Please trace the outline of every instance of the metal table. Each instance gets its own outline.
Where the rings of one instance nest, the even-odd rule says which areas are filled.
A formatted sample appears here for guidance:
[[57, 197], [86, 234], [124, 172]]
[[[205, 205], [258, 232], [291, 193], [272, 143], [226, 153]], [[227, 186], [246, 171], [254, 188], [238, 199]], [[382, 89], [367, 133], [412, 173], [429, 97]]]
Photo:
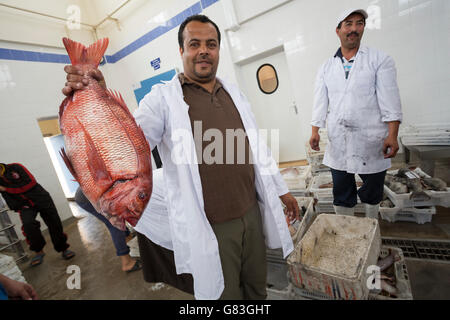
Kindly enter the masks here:
[[435, 160], [442, 159], [450, 158], [450, 145], [446, 146], [422, 146], [408, 145], [404, 145], [405, 151], [405, 160], [407, 164], [410, 162], [411, 153], [417, 153], [420, 160], [420, 166], [422, 170], [430, 176], [434, 177]]

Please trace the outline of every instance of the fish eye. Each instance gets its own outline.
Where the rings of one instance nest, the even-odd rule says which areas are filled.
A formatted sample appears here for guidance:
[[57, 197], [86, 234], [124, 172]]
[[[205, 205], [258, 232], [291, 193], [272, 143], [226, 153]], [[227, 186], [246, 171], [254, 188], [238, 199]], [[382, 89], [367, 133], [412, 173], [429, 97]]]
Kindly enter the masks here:
[[145, 192], [140, 192], [138, 195], [139, 199], [143, 200], [147, 197], [146, 196]]

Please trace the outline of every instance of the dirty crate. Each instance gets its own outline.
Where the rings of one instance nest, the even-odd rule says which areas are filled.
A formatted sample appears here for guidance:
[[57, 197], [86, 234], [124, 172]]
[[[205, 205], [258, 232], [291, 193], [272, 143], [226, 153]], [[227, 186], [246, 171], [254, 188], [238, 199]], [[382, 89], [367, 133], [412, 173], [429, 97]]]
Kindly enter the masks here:
[[[368, 300], [413, 300], [410, 282], [404, 256], [401, 249], [397, 247], [383, 246], [381, 248], [379, 257], [384, 258], [389, 254], [389, 250], [394, 250], [399, 257], [400, 255], [400, 260], [394, 263], [394, 270], [396, 282], [396, 288], [399, 292], [394, 296], [388, 295], [380, 290], [369, 291]], [[274, 291], [282, 299], [297, 300], [301, 299], [322, 300], [331, 300], [332, 298], [325, 293], [314, 291], [309, 291], [292, 285], [291, 275], [288, 273], [288, 279], [290, 283], [284, 290]], [[334, 288], [335, 292], [336, 288]]]
[[[319, 201], [315, 206], [316, 211], [320, 212], [321, 213], [335, 213], [333, 203], [332, 201]], [[358, 198], [358, 202], [357, 204], [354, 208], [356, 213], [365, 213], [365, 208], [363, 202], [362, 204]]]
[[[287, 259], [291, 281], [296, 287], [309, 292], [318, 292], [325, 295], [331, 299], [343, 299], [347, 300], [358, 299], [367, 299], [369, 292], [366, 282], [369, 275], [365, 272], [368, 266], [376, 264], [380, 250], [381, 244], [380, 230], [377, 219], [333, 215], [335, 214], [313, 214], [308, 221], [314, 220], [309, 228], [302, 229], [303, 235], [299, 234], [300, 241], [296, 244], [294, 250]], [[308, 222], [304, 221], [306, 228]]]
[[299, 238], [300, 233], [300, 229], [302, 222], [305, 218], [305, 217], [310, 215], [314, 210], [313, 206], [314, 202], [314, 198], [310, 197], [294, 197], [297, 201], [298, 204], [301, 210], [302, 205], [303, 206], [307, 209], [301, 218], [300, 224], [298, 226], [294, 235], [292, 235], [292, 239], [294, 244], [296, 244]]
[[320, 172], [325, 172], [331, 170], [327, 166], [322, 163], [323, 161], [325, 151], [326, 147], [326, 143], [322, 142], [322, 138], [320, 145], [319, 143], [320, 151], [316, 151], [311, 149], [309, 143], [305, 143], [306, 151], [306, 158], [308, 162], [308, 163], [311, 167], [311, 170], [312, 174], [316, 174]]
[[432, 217], [436, 212], [436, 207], [433, 206], [429, 207], [424, 207], [414, 208], [416, 207], [408, 208], [401, 208], [397, 206], [392, 208], [384, 207], [380, 207], [380, 215], [382, 219], [392, 223], [399, 221], [410, 222], [414, 222], [420, 224], [428, 223], [432, 221]]
[[397, 293], [395, 296], [391, 295], [387, 295], [383, 292], [381, 290], [377, 292], [369, 292], [369, 300], [413, 300], [413, 297], [409, 277], [405, 260], [405, 258], [401, 249], [397, 247], [386, 246], [382, 246], [380, 253], [380, 258], [383, 258], [389, 255], [389, 250], [395, 251], [393, 252], [400, 257], [400, 260], [394, 263], [394, 268], [393, 272], [395, 276]]
[[[420, 207], [431, 206], [435, 206], [450, 207], [450, 188], [447, 188], [447, 191], [442, 191], [424, 190], [428, 197], [411, 198], [413, 192], [398, 194], [393, 191], [388, 187], [384, 184], [384, 190], [389, 199], [393, 202], [395, 206], [402, 208]], [[420, 168], [417, 168], [413, 170], [418, 176], [430, 178], [430, 176], [423, 172]], [[386, 173], [394, 175], [399, 171], [397, 170], [393, 170]]]
[[[309, 191], [312, 193], [315, 199], [319, 200], [319, 202], [323, 201], [324, 202], [328, 202], [333, 201], [333, 188], [331, 184], [329, 187], [324, 188], [320, 188], [320, 186], [332, 183], [332, 178], [331, 174], [321, 174], [313, 177], [311, 182]], [[355, 175], [355, 180], [357, 184], [357, 189], [361, 188], [362, 181], [358, 175]]]
[[290, 192], [306, 192], [307, 189], [312, 177], [311, 174], [311, 166], [302, 166], [288, 167], [280, 170], [280, 174], [281, 174]]

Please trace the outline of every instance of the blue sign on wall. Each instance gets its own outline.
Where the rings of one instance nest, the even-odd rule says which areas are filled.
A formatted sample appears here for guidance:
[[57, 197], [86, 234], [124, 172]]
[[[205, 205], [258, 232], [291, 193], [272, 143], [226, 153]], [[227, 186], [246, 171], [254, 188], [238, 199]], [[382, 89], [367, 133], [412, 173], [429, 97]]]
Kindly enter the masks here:
[[148, 93], [150, 92], [153, 85], [160, 83], [162, 83], [162, 81], [170, 81], [176, 75], [176, 71], [177, 70], [173, 69], [171, 70], [153, 77], [147, 79], [140, 82], [141, 84], [141, 88], [134, 90], [135, 96], [138, 103], [139, 105], [140, 100]]
[[159, 69], [160, 68], [160, 64], [161, 62], [160, 58], [158, 58], [156, 59], [151, 61], [151, 65], [154, 69], [155, 70]]

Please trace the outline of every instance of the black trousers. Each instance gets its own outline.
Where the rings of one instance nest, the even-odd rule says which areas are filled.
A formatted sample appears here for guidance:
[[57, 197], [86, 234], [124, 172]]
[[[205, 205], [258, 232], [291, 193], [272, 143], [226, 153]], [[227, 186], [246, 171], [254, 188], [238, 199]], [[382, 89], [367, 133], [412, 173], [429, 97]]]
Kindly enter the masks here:
[[335, 206], [339, 206], [351, 208], [357, 204], [357, 196], [359, 196], [361, 202], [373, 205], [379, 204], [382, 201], [384, 188], [384, 183], [386, 171], [372, 174], [359, 174], [363, 184], [358, 191], [357, 188], [354, 174], [348, 173], [346, 171], [342, 171], [331, 169], [333, 184], [333, 193], [334, 199], [333, 203]]
[[143, 272], [144, 280], [151, 283], [162, 282], [170, 285], [180, 290], [194, 295], [193, 282], [193, 278], [191, 274], [177, 274], [176, 269], [173, 251], [167, 249], [154, 243], [144, 235], [137, 232], [137, 236], [141, 260], [143, 267]]
[[63, 231], [63, 226], [54, 203], [49, 195], [44, 204], [29, 208], [24, 208], [19, 211], [22, 223], [22, 230], [31, 251], [39, 252], [43, 249], [46, 243], [40, 229], [40, 222], [36, 220], [37, 215], [39, 212], [49, 230], [50, 235], [54, 248], [57, 252], [62, 252], [70, 246], [67, 242], [67, 236]]

